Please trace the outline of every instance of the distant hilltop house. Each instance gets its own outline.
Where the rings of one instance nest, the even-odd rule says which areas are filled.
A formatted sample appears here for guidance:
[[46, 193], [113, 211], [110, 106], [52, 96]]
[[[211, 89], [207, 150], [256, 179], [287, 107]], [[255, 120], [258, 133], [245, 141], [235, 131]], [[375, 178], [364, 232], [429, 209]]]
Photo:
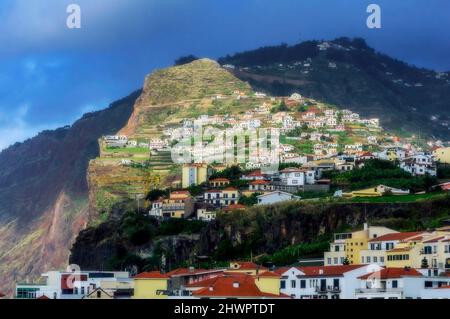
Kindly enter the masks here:
[[293, 93], [289, 98], [289, 100], [298, 102], [302, 101], [303, 98], [302, 97], [299, 93]]
[[450, 164], [450, 147], [442, 147], [438, 148], [433, 151], [433, 155], [438, 162], [445, 164]]
[[182, 186], [183, 188], [187, 188], [194, 185], [198, 185], [206, 182], [208, 178], [208, 165], [206, 164], [185, 164], [182, 168]]
[[419, 153], [406, 158], [400, 163], [400, 168], [401, 168], [409, 173], [414, 176], [422, 176], [424, 175], [437, 176], [437, 169], [434, 163], [434, 159], [433, 159], [432, 155], [427, 154], [423, 153]]
[[281, 191], [272, 191], [274, 192], [270, 192], [257, 196], [258, 201], [258, 205], [268, 205], [289, 201], [295, 200], [299, 200], [302, 198], [293, 194]]
[[162, 198], [153, 202], [149, 215], [155, 217], [159, 219], [180, 218], [190, 218], [194, 211], [194, 200], [188, 191], [175, 191], [170, 193], [169, 198]]
[[391, 187], [383, 185], [379, 185], [379, 186], [369, 188], [361, 190], [354, 191], [349, 193], [344, 193], [343, 196], [348, 197], [377, 197], [382, 196], [389, 193], [389, 194], [396, 195], [406, 195], [410, 194], [410, 190], [404, 190]]
[[104, 138], [103, 139], [106, 144], [107, 147], [124, 147], [127, 145], [128, 141], [128, 140], [127, 136], [121, 135], [107, 135], [109, 136], [104, 136]]

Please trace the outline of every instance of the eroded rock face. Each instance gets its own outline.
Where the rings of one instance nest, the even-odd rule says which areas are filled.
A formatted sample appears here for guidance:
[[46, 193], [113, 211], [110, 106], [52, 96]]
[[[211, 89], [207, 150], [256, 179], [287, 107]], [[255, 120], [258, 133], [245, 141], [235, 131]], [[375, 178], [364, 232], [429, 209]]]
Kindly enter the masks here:
[[[397, 229], [425, 229], [430, 222], [446, 214], [450, 199], [443, 199], [434, 201], [403, 204], [308, 204], [290, 203], [285, 205], [255, 208], [248, 211], [220, 214], [216, 220], [210, 223], [197, 235], [183, 235], [155, 238], [144, 246], [134, 246], [116, 234], [121, 234], [120, 222], [112, 220], [96, 227], [89, 228], [81, 233], [72, 249], [71, 262], [76, 263], [85, 268], [97, 268], [105, 266], [105, 260], [110, 260], [119, 254], [124, 253], [149, 258], [155, 253], [155, 247], [165, 252], [168, 263], [175, 266], [188, 260], [195, 261], [199, 257], [220, 260], [226, 259], [224, 254], [238, 252], [247, 257], [251, 252], [255, 255], [266, 253], [270, 254], [290, 245], [314, 241], [321, 235], [329, 235], [336, 231], [361, 228], [364, 222], [374, 225], [381, 225]], [[230, 258], [243, 257], [237, 254]]]
[[86, 175], [89, 160], [98, 156], [98, 140], [102, 135], [115, 133], [124, 126], [130, 115], [135, 101], [141, 92], [137, 92], [113, 104], [108, 109], [85, 115], [72, 126], [42, 133], [26, 142], [14, 145], [0, 153], [0, 286], [2, 291], [13, 292], [14, 282], [34, 279], [47, 269], [56, 269], [66, 266], [70, 248], [79, 231], [84, 228], [90, 217], [88, 211], [88, 185]]

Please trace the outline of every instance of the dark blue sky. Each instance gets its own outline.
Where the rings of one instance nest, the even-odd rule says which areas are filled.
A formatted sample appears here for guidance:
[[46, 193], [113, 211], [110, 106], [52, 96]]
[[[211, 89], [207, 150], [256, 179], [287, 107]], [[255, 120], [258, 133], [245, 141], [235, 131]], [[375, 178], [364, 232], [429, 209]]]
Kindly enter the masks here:
[[[126, 95], [141, 86], [145, 75], [154, 69], [171, 65], [176, 57], [187, 54], [216, 58], [229, 53], [285, 42], [290, 44], [309, 39], [332, 39], [340, 36], [363, 37], [376, 49], [413, 64], [438, 70], [450, 71], [450, 1], [445, 0], [253, 0], [0, 0], [0, 148], [34, 135], [41, 130], [70, 124], [85, 112], [104, 108], [111, 102]], [[82, 29], [69, 31], [66, 26], [66, 6], [72, 3], [80, 4], [82, 11]], [[366, 26], [366, 7], [371, 3], [378, 3], [382, 9], [382, 30], [369, 30]]]

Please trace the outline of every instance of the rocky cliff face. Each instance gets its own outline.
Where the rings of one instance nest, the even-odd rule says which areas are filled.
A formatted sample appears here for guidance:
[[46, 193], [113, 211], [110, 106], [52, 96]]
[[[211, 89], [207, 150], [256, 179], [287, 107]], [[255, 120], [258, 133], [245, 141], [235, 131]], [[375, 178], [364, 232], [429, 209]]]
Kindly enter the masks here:
[[372, 225], [381, 225], [400, 230], [421, 230], [442, 225], [442, 221], [450, 217], [450, 198], [428, 202], [422, 202], [403, 204], [388, 204], [304, 203], [291, 203], [274, 206], [253, 208], [247, 211], [222, 214], [213, 222], [209, 224], [197, 235], [180, 235], [153, 239], [143, 246], [130, 245], [119, 235], [124, 231], [119, 220], [111, 220], [97, 227], [89, 228], [81, 233], [72, 249], [71, 262], [76, 263], [83, 267], [92, 268], [105, 267], [106, 261], [110, 261], [120, 255], [134, 256], [136, 260], [129, 258], [121, 264], [107, 265], [118, 268], [134, 266], [138, 269], [150, 265], [153, 257], [159, 259], [162, 254], [166, 255], [167, 262], [174, 266], [181, 264], [187, 261], [195, 262], [199, 256], [208, 256], [217, 261], [224, 261], [241, 258], [247, 258], [251, 254], [255, 255], [275, 252], [287, 246], [307, 242], [312, 242], [322, 235], [330, 235], [336, 231], [358, 229], [366, 222]]
[[68, 262], [69, 249], [80, 230], [84, 228], [90, 217], [88, 210], [88, 186], [86, 175], [89, 160], [98, 156], [98, 139], [105, 134], [113, 134], [123, 127], [131, 114], [134, 103], [140, 92], [136, 92], [126, 98], [114, 103], [107, 110], [86, 114], [71, 126], [53, 131], [46, 131], [25, 142], [14, 145], [0, 153], [0, 286], [2, 291], [12, 292], [14, 282], [33, 278], [48, 269], [64, 266]]

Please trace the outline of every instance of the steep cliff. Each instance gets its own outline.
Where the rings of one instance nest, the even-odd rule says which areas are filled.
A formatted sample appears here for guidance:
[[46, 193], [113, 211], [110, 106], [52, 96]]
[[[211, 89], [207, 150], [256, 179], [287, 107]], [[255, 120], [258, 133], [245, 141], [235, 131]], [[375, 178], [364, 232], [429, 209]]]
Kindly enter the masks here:
[[99, 155], [98, 140], [101, 135], [114, 133], [124, 126], [130, 115], [135, 101], [141, 92], [137, 91], [128, 97], [114, 103], [105, 110], [87, 114], [71, 126], [41, 133], [37, 136], [22, 143], [17, 143], [0, 153], [0, 287], [11, 294], [14, 282], [33, 278], [48, 269], [59, 268], [67, 263], [70, 247], [80, 230], [84, 228], [89, 219], [87, 194], [88, 186], [86, 175], [89, 160]]
[[421, 230], [441, 226], [450, 216], [450, 198], [438, 200], [399, 204], [344, 203], [340, 202], [295, 203], [253, 208], [247, 211], [219, 214], [216, 220], [197, 230], [197, 236], [191, 231], [187, 233], [182, 231], [171, 236], [149, 236], [143, 245], [133, 245], [123, 236], [124, 228], [122, 218], [116, 218], [98, 226], [83, 231], [72, 248], [71, 261], [85, 268], [106, 267], [113, 269], [152, 269], [160, 267], [161, 255], [165, 257], [166, 263], [174, 266], [198, 262], [198, 258], [210, 257], [211, 261], [219, 262], [263, 254], [270, 254], [292, 245], [315, 242], [319, 237], [328, 238], [333, 232], [360, 228], [366, 222], [375, 225], [382, 225], [399, 230]]

